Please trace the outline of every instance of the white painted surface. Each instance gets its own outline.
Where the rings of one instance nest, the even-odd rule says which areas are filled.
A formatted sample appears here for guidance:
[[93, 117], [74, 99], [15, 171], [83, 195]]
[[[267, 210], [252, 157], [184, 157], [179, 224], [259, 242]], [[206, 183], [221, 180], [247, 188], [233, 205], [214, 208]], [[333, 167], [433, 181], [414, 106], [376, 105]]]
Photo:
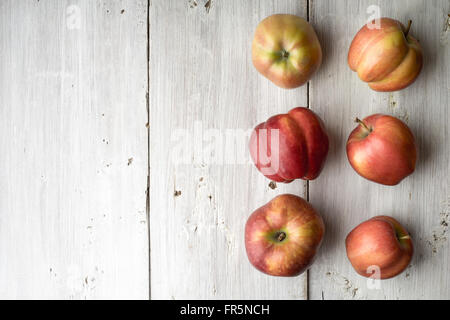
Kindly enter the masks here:
[[[292, 13], [307, 18], [307, 1], [225, 1], [189, 0], [87, 1], [0, 1], [0, 147], [3, 152], [0, 161], [0, 298], [33, 298], [94, 299], [98, 298], [209, 299], [305, 299], [307, 295], [307, 275], [289, 279], [268, 277], [253, 269], [247, 260], [243, 240], [244, 223], [251, 212], [279, 194], [289, 192], [306, 197], [307, 187], [302, 181], [269, 189], [269, 182], [249, 163], [219, 163], [202, 158], [196, 150], [211, 147], [214, 134], [223, 139], [223, 156], [229, 156], [234, 145], [240, 149], [248, 161], [246, 141], [226, 144], [227, 129], [249, 130], [268, 117], [308, 103], [307, 86], [293, 90], [281, 90], [258, 74], [251, 64], [250, 47], [254, 29], [261, 19], [275, 13]], [[449, 208], [449, 42], [448, 1], [309, 1], [309, 16], [324, 49], [323, 65], [310, 83], [309, 106], [324, 119], [331, 136], [331, 152], [321, 176], [309, 184], [309, 196], [314, 207], [324, 216], [327, 229], [324, 245], [309, 274], [309, 296], [313, 299], [349, 299], [450, 298], [449, 255], [447, 235]], [[372, 92], [346, 65], [347, 50], [353, 37], [369, 16], [366, 11], [370, 5], [379, 5], [382, 15], [404, 20], [413, 19], [412, 34], [420, 40], [425, 52], [425, 66], [415, 85], [393, 94]], [[362, 179], [348, 165], [344, 145], [357, 117], [377, 112], [389, 113], [404, 119], [415, 133], [420, 148], [417, 171], [396, 187], [383, 187]], [[369, 290], [365, 279], [355, 274], [345, 256], [344, 236], [360, 222], [378, 214], [389, 214], [399, 219], [411, 232], [417, 252], [410, 268], [399, 277], [382, 282], [380, 290]], [[148, 138], [150, 143], [150, 245], [146, 215]], [[146, 110], [147, 72], [147, 43], [150, 47], [149, 76], [149, 114]], [[176, 147], [185, 146], [186, 163], [180, 165]], [[150, 27], [147, 35], [147, 5], [150, 5]], [[191, 140], [176, 140], [181, 132]], [[145, 124], [150, 116], [149, 137]], [[195, 131], [205, 135], [195, 140]]]
[[[210, 163], [195, 154], [194, 148], [185, 143], [188, 163], [179, 164], [171, 158], [181, 140], [176, 140], [175, 129], [193, 139], [196, 123], [202, 125], [205, 137], [192, 142], [197, 147], [208, 148], [214, 138], [208, 137], [208, 129], [218, 129], [218, 136], [225, 137], [226, 129], [249, 130], [275, 113], [285, 112], [294, 107], [307, 104], [306, 86], [300, 89], [288, 91], [278, 88], [257, 73], [252, 64], [250, 49], [254, 30], [259, 21], [270, 14], [287, 12], [306, 17], [306, 2], [298, 1], [233, 1], [213, 1], [208, 13], [204, 5], [207, 1], [197, 1], [197, 5], [182, 1], [153, 1], [150, 10], [150, 160], [151, 295], [153, 299], [193, 299], [197, 298], [236, 299], [305, 299], [306, 277], [290, 278], [273, 278], [256, 271], [247, 260], [244, 244], [244, 225], [250, 213], [283, 191], [303, 195], [305, 182], [299, 181], [272, 190], [268, 186], [270, 181], [261, 175], [252, 164], [220, 164]], [[238, 144], [248, 160], [247, 141]], [[224, 154], [229, 155], [232, 149], [224, 146]], [[181, 191], [180, 195], [174, 197], [174, 191]]]
[[[324, 64], [311, 84], [310, 107], [323, 116], [331, 137], [330, 158], [318, 180], [310, 183], [310, 201], [324, 216], [328, 232], [318, 259], [309, 273], [310, 299], [399, 299], [450, 298], [450, 279], [448, 269], [450, 261], [447, 225], [450, 217], [449, 162], [450, 149], [449, 138], [449, 92], [450, 56], [448, 38], [448, 16], [450, 5], [449, 1], [357, 1], [339, 2], [331, 1], [313, 1], [309, 17], [317, 30], [324, 50]], [[347, 66], [347, 54], [352, 38], [370, 15], [365, 12], [370, 5], [378, 5], [381, 10], [381, 15], [395, 18], [406, 23], [409, 18], [413, 21], [410, 33], [418, 39], [423, 47], [425, 59], [423, 69], [416, 82], [410, 87], [396, 93], [381, 93], [370, 90]], [[356, 174], [350, 166], [346, 158], [345, 146], [348, 135], [356, 125], [353, 120], [356, 116], [364, 117], [377, 112], [391, 114], [405, 121], [414, 132], [419, 148], [418, 161], [415, 173], [394, 187], [383, 186], [367, 181]], [[382, 281], [380, 290], [369, 290], [366, 279], [357, 275], [347, 260], [344, 241], [349, 231], [362, 221], [379, 214], [386, 214], [395, 217], [411, 232], [415, 247], [415, 253], [411, 266], [402, 274], [395, 278]]]
[[71, 299], [120, 298], [149, 298], [148, 245], [146, 214], [147, 134], [146, 90], [147, 1], [10, 1], [0, 1], [0, 148], [2, 152], [0, 165], [0, 298], [50, 298]]

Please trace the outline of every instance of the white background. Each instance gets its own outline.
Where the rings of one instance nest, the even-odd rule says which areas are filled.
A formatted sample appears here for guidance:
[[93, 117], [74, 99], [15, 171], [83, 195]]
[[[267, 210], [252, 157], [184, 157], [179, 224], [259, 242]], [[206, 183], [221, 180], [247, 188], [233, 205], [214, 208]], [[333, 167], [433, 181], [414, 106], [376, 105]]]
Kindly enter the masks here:
[[[221, 299], [361, 299], [450, 298], [448, 227], [450, 199], [449, 182], [449, 21], [450, 5], [448, 1], [368, 1], [296, 0], [270, 1], [142, 0], [114, 1], [0, 0], [0, 298], [98, 299], [103, 298], [173, 299], [194, 298]], [[213, 164], [194, 157], [190, 163], [178, 164], [173, 157], [173, 132], [180, 129], [191, 134], [199, 121], [205, 130], [250, 129], [272, 115], [286, 112], [295, 106], [309, 106], [323, 119], [330, 134], [330, 152], [321, 177], [311, 182], [297, 181], [271, 189], [268, 181], [250, 164]], [[243, 239], [244, 224], [251, 212], [284, 191], [306, 197], [325, 219], [327, 233], [316, 261], [309, 271], [298, 278], [273, 278], [257, 272], [247, 261]], [[412, 18], [411, 34], [421, 42], [425, 58], [423, 71], [413, 85], [396, 93], [378, 93], [369, 89], [347, 66], [347, 52], [352, 38], [372, 13], [366, 11], [372, 4], [380, 7], [381, 15], [395, 18], [406, 24]], [[260, 19], [275, 13], [292, 13], [309, 19], [318, 34], [323, 50], [323, 64], [307, 86], [292, 90], [280, 89], [258, 74], [251, 63], [250, 48], [254, 30]], [[396, 187], [379, 186], [359, 177], [347, 162], [344, 145], [356, 118], [377, 112], [395, 115], [410, 125], [420, 147], [416, 172]], [[416, 252], [410, 267], [397, 278], [381, 282], [381, 289], [369, 290], [366, 280], [355, 273], [345, 255], [344, 238], [359, 223], [381, 213], [396, 217], [412, 234]]]

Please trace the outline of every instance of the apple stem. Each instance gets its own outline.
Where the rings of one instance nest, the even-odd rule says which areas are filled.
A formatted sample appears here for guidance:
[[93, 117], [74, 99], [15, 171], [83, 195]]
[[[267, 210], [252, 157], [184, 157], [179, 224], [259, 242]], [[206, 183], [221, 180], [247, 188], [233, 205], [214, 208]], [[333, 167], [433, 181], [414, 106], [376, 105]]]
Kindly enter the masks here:
[[398, 238], [401, 240], [410, 239], [410, 236], [408, 235], [406, 235]]
[[356, 122], [363, 126], [364, 128], [370, 132], [373, 131], [363, 122], [365, 121], [363, 121], [358, 118], [356, 118], [355, 121]]
[[413, 20], [409, 20], [408, 23], [407, 27], [404, 33], [405, 38], [407, 37], [411, 27], [412, 21]]

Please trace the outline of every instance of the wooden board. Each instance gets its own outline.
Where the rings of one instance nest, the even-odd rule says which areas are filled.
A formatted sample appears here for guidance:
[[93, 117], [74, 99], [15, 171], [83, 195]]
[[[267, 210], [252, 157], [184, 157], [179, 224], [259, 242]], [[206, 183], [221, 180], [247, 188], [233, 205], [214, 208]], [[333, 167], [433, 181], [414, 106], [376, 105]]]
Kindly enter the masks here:
[[104, 298], [149, 298], [148, 232], [146, 218], [147, 156], [146, 102], [147, 80], [147, 1], [20, 1], [8, 0], [0, 2], [0, 146], [2, 153], [0, 164], [0, 297], [4, 299], [27, 298], [89, 299]]
[[[274, 13], [292, 13], [307, 18], [306, 1], [196, 1], [152, 1], [150, 8], [150, 209], [151, 259], [151, 298], [156, 299], [306, 299], [306, 276], [288, 279], [269, 277], [255, 270], [247, 260], [244, 244], [244, 225], [250, 213], [280, 193], [287, 192], [305, 195], [305, 183], [301, 181], [271, 189], [268, 182], [249, 161], [246, 139], [231, 141], [226, 138], [227, 134], [239, 134], [238, 130], [247, 131], [274, 114], [285, 112], [294, 107], [307, 104], [307, 87], [289, 91], [278, 88], [258, 74], [252, 65], [250, 49], [253, 33], [259, 21]], [[198, 150], [203, 150], [207, 156], [215, 139], [224, 140], [215, 160], [200, 156]], [[233, 146], [242, 150], [244, 157], [236, 157], [242, 161], [221, 160], [233, 154]], [[180, 145], [185, 147], [184, 153], [180, 151]]]
[[[449, 181], [449, 54], [450, 6], [447, 0], [347, 1], [317, 0], [211, 0], [62, 1], [54, 0], [28, 1], [0, 0], [0, 147], [3, 152], [0, 161], [0, 298], [87, 299], [129, 298], [184, 299], [449, 299], [450, 293], [448, 228], [450, 200]], [[257, 272], [247, 260], [244, 245], [244, 226], [249, 214], [277, 195], [288, 192], [307, 197], [324, 217], [327, 229], [322, 249], [308, 273], [296, 278], [273, 278]], [[250, 162], [246, 136], [255, 125], [278, 113], [283, 113], [296, 106], [309, 106], [324, 119], [331, 136], [331, 152], [320, 178], [308, 184], [302, 181], [272, 187]], [[347, 66], [347, 50], [354, 35], [374, 11], [378, 5], [381, 15], [413, 22], [411, 33], [421, 41], [425, 56], [424, 70], [414, 85], [397, 93], [378, 93], [370, 90]], [[281, 90], [257, 73], [251, 62], [250, 45], [257, 23], [273, 13], [290, 13], [309, 18], [319, 36], [324, 54], [323, 65], [308, 86], [293, 90]], [[376, 112], [388, 113], [405, 120], [414, 132], [420, 149], [416, 172], [396, 187], [385, 187], [364, 180], [352, 170], [346, 158], [345, 143], [356, 116], [363, 117]], [[393, 215], [412, 232], [416, 252], [411, 266], [399, 277], [382, 282], [380, 289], [373, 289], [353, 271], [345, 255], [344, 237], [357, 224], [377, 214]], [[148, 174], [150, 191], [146, 198]]]
[[[449, 167], [450, 146], [449, 142], [449, 76], [450, 72], [449, 23], [450, 3], [446, 1], [330, 1], [319, 0], [310, 2], [310, 19], [318, 32], [324, 51], [324, 62], [319, 72], [311, 82], [310, 107], [322, 116], [331, 134], [331, 147], [329, 159], [319, 179], [310, 183], [310, 201], [325, 216], [327, 231], [323, 247], [317, 260], [308, 274], [311, 299], [426, 299], [435, 298], [446, 299], [450, 298], [450, 278], [447, 270], [450, 262], [448, 235], [448, 226], [450, 210]], [[370, 16], [367, 11], [371, 5], [377, 5], [381, 10], [381, 16], [388, 16], [406, 23], [409, 18], [413, 20], [411, 34], [417, 38], [423, 47], [425, 58], [423, 70], [416, 82], [410, 87], [396, 93], [378, 93], [371, 90], [347, 66], [347, 54], [352, 38]], [[345, 146], [348, 135], [355, 126], [353, 120], [356, 116], [363, 117], [374, 113], [387, 113], [403, 119], [414, 132], [419, 148], [419, 158], [415, 173], [395, 187], [381, 186], [363, 179], [354, 172], [346, 159]], [[393, 215], [412, 233], [415, 247], [415, 253], [411, 266], [402, 274], [394, 279], [382, 281], [380, 289], [371, 289], [366, 280], [355, 273], [346, 258], [344, 241], [348, 232], [360, 222], [379, 214]]]

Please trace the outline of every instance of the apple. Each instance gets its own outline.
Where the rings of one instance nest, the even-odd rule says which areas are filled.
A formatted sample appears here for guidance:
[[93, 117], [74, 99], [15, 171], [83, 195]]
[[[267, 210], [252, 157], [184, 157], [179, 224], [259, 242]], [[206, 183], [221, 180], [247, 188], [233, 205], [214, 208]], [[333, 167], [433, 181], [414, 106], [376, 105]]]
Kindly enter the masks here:
[[266, 121], [260, 124], [254, 129], [250, 138], [249, 148], [252, 159], [258, 169], [268, 178], [277, 182], [290, 182], [295, 179], [299, 178], [307, 180], [312, 180], [318, 177], [324, 165], [328, 151], [329, 143], [328, 137], [322, 121], [314, 112], [307, 108], [301, 107], [297, 107], [285, 114], [281, 114], [273, 116]]
[[413, 245], [410, 236], [400, 223], [393, 218], [388, 216], [377, 216], [360, 224], [351, 231], [346, 238], [346, 249], [348, 258], [356, 272], [365, 277], [379, 277], [379, 279], [385, 279], [393, 277], [401, 273], [410, 263], [413, 253]]
[[414, 137], [408, 126], [398, 119], [390, 115], [374, 114], [362, 120], [356, 119], [359, 124], [351, 133], [347, 142], [346, 148], [348, 160], [353, 168], [358, 174], [367, 179], [385, 185], [395, 185], [415, 170], [417, 149]]
[[418, 41], [409, 34], [411, 26], [411, 19], [406, 28], [403, 24], [396, 20], [388, 18], [382, 18], [378, 20], [379, 27], [374, 24], [365, 25], [361, 28], [352, 41], [348, 54], [348, 63], [351, 70], [356, 71], [360, 79], [368, 83], [369, 87], [376, 91], [394, 91], [402, 89], [413, 83], [421, 71], [423, 60], [422, 49]]
[[288, 14], [276, 14], [268, 17], [260, 22], [256, 29], [252, 45], [252, 60], [255, 67], [260, 73], [278, 86], [284, 88], [295, 88], [300, 86], [307, 82], [319, 67], [322, 60], [322, 54], [321, 47], [315, 32], [311, 25], [305, 20], [297, 16]]
[[269, 202], [252, 213], [245, 226], [245, 245], [248, 258], [252, 265], [263, 273], [275, 276], [297, 276], [307, 269], [312, 263], [315, 255], [320, 246], [324, 232], [324, 224], [321, 217], [308, 202], [297, 196], [290, 194], [284, 194], [276, 197]]

